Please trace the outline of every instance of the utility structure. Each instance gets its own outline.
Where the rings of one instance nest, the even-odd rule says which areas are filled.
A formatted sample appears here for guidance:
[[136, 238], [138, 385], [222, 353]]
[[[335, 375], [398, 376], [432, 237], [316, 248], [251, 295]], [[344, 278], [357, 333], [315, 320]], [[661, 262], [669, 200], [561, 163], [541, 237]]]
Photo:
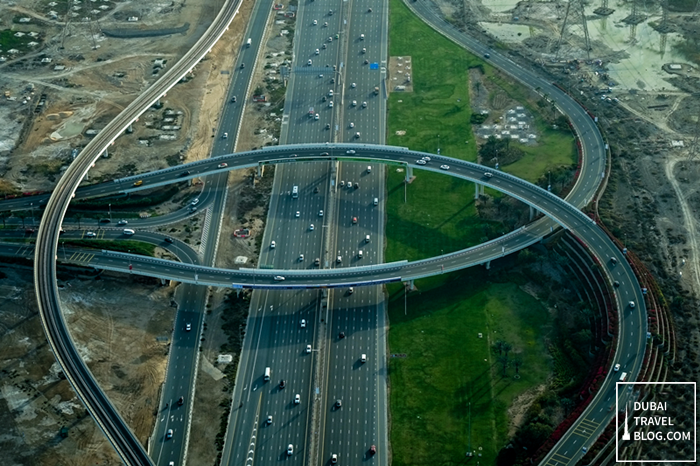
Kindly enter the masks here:
[[638, 12], [638, 0], [632, 0], [632, 9], [630, 15], [623, 19], [623, 23], [624, 22], [630, 25], [630, 29], [629, 42], [633, 45], [636, 41], [636, 26], [646, 20], [646, 16]]
[[591, 51], [590, 41], [585, 14], [585, 6], [582, 0], [570, 0], [567, 4], [564, 20], [562, 26], [558, 43], [556, 49], [555, 58], [558, 58], [566, 28], [569, 18], [572, 2], [575, 2], [574, 8], [577, 10], [580, 15], [584, 36], [585, 47], [587, 58], [590, 59], [590, 49]]
[[93, 50], [98, 48], [95, 37], [101, 33], [101, 29], [99, 25], [97, 20], [93, 20], [94, 16], [90, 1], [84, 0], [83, 2], [83, 6], [87, 11], [87, 17], [89, 25], [89, 31], [90, 37], [92, 41], [92, 46]]
[[697, 156], [699, 151], [700, 127], [700, 115], [698, 115], [694, 131], [693, 138], [689, 148], [689, 161], [694, 161]]
[[667, 34], [670, 30], [670, 26], [668, 22], [668, 0], [662, 0], [660, 4], [662, 12], [661, 20], [658, 25], [656, 29], [660, 34], [660, 50], [662, 59], [666, 50]]

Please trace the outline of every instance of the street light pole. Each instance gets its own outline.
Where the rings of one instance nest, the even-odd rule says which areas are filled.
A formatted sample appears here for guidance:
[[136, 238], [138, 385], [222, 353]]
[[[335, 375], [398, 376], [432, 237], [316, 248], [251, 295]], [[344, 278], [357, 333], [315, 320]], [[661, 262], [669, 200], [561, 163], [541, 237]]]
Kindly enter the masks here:
[[33, 204], [34, 203], [30, 203], [30, 205], [32, 213], [32, 226], [35, 227], [34, 211]]
[[109, 205], [108, 203], [109, 211], [109, 216], [110, 222], [112, 221], [111, 206], [111, 202]]

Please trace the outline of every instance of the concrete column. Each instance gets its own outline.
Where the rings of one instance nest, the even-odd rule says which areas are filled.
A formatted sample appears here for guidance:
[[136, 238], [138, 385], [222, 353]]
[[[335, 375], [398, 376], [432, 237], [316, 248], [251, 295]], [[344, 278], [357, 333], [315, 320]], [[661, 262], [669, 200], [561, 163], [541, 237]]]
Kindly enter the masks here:
[[529, 220], [532, 221], [536, 213], [536, 211], [533, 206], [529, 206]]
[[108, 151], [108, 147], [105, 147], [105, 149], [102, 155], [104, 159], [109, 157]]
[[161, 286], [165, 286], [166, 284], [166, 279], [162, 278], [160, 280]]
[[479, 183], [475, 183], [475, 191], [474, 198], [475, 200], [479, 198], [479, 193], [480, 187], [479, 189], [480, 184]]
[[414, 282], [414, 280], [410, 280], [405, 282], [404, 283], [406, 287], [409, 291], [412, 291], [416, 289]]
[[263, 164], [259, 163], [257, 167], [257, 178], [262, 178], [264, 171], [264, 169]]
[[413, 177], [413, 169], [412, 167], [407, 165], [406, 168], [406, 175], [405, 180], [407, 183], [410, 182]]
[[491, 261], [489, 261], [485, 263], [485, 267], [488, 271], [490, 269], [490, 265]]

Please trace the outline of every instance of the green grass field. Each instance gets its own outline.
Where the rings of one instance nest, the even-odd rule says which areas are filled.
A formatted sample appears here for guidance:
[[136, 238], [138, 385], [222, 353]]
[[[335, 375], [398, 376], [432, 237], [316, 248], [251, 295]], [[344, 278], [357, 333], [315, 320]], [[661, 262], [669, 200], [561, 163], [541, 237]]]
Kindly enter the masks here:
[[[392, 441], [393, 465], [421, 464], [442, 465], [463, 463], [470, 437], [468, 413], [471, 409], [471, 444], [474, 449], [482, 448], [480, 464], [494, 464], [499, 449], [506, 444], [508, 426], [507, 411], [516, 396], [545, 382], [551, 371], [551, 361], [543, 338], [550, 329], [541, 325], [549, 319], [545, 309], [533, 298], [511, 283], [491, 284], [483, 280], [483, 269], [473, 269], [427, 278], [418, 282], [419, 292], [408, 296], [408, 315], [404, 316], [404, 297], [401, 284], [387, 287], [392, 297], [389, 306], [391, 329], [389, 340], [391, 353], [407, 353], [407, 358], [395, 358], [390, 361]], [[412, 56], [413, 93], [390, 93], [387, 143], [435, 153], [439, 145], [442, 154], [470, 161], [477, 161], [477, 148], [470, 125], [471, 113], [468, 88], [468, 68], [482, 64], [480, 59], [469, 54], [430, 29], [410, 13], [400, 0], [390, 0], [390, 56]], [[390, 165], [387, 181], [387, 260], [414, 260], [449, 252], [480, 243], [505, 232], [501, 223], [482, 220], [476, 214], [473, 183], [415, 169], [416, 179], [404, 190], [404, 172]], [[537, 120], [539, 147], [525, 147], [525, 157], [503, 169], [534, 182], [552, 167], [576, 163], [573, 140], [566, 132], [549, 129], [542, 119]], [[511, 344], [522, 361], [521, 378], [516, 380], [514, 368], [508, 368], [505, 378], [491, 345], [497, 340], [504, 340]], [[527, 92], [507, 82], [486, 64], [486, 78], [517, 100], [531, 98]]]
[[[393, 464], [397, 466], [425, 464], [437, 465], [458, 464], [464, 461], [470, 435], [472, 448], [482, 453], [481, 464], [494, 464], [498, 450], [506, 444], [508, 427], [507, 410], [516, 396], [545, 382], [550, 372], [550, 364], [542, 361], [547, 353], [543, 336], [548, 329], [541, 324], [547, 321], [547, 312], [538, 301], [511, 283], [499, 284], [484, 283], [479, 270], [473, 269], [450, 275], [452, 283], [424, 292], [411, 294], [408, 298], [408, 314], [404, 316], [403, 293], [398, 292], [390, 306], [391, 330], [389, 340], [392, 353], [405, 353], [407, 357], [390, 359], [391, 405]], [[515, 368], [508, 368], [504, 378], [496, 354], [490, 347], [499, 339], [510, 343], [522, 361], [519, 379], [514, 378]], [[471, 434], [468, 427], [471, 410]]]

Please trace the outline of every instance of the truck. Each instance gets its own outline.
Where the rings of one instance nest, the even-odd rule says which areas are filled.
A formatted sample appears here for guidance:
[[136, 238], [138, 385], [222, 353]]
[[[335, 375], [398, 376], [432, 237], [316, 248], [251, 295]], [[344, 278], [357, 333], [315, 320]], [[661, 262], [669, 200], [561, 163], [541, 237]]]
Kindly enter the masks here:
[[379, 87], [377, 86], [375, 86], [374, 91], [374, 95], [378, 95], [379, 93]]
[[626, 380], [627, 374], [626, 372], [622, 372], [619, 378], [619, 382], [624, 382]]

